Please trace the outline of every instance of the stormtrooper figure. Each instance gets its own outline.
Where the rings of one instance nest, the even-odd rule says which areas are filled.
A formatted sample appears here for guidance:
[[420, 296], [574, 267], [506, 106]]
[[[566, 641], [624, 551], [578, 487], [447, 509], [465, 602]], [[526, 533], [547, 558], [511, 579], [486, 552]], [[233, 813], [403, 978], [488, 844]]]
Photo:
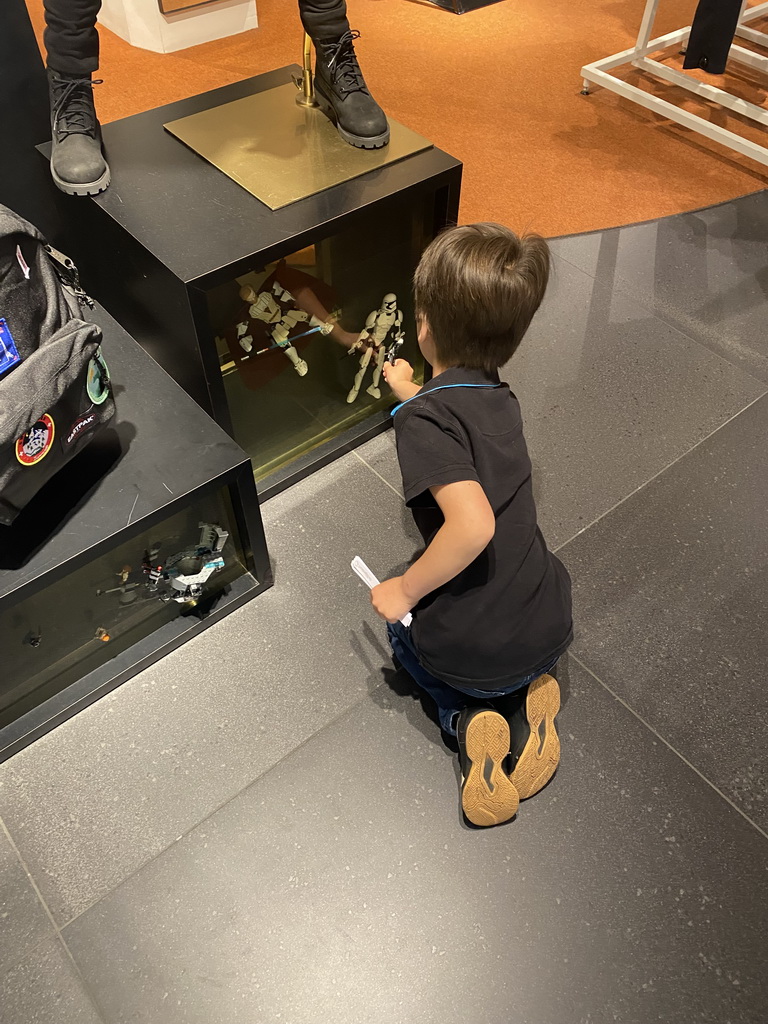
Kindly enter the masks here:
[[[306, 361], [301, 358], [289, 338], [290, 333], [297, 324], [307, 322], [322, 335], [329, 335], [335, 325], [331, 322], [323, 322], [316, 317], [296, 307], [294, 297], [276, 281], [273, 281], [271, 290], [259, 292], [258, 296], [252, 286], [244, 286], [240, 291], [241, 298], [251, 304], [248, 311], [250, 317], [271, 326], [270, 335], [274, 345], [260, 349], [253, 353], [253, 339], [247, 322], [237, 324], [237, 335], [240, 346], [248, 355], [252, 354], [258, 355], [275, 347], [281, 348], [299, 376], [305, 376], [308, 369]], [[285, 310], [284, 306], [293, 307]]]
[[402, 330], [403, 314], [397, 306], [397, 296], [393, 293], [388, 293], [384, 297], [380, 308], [371, 312], [368, 317], [364, 328], [357, 343], [349, 350], [351, 354], [364, 348], [353, 386], [347, 397], [347, 403], [353, 403], [357, 398], [369, 364], [375, 358], [372, 383], [365, 391], [375, 399], [381, 398], [379, 383], [387, 351], [387, 340], [390, 332], [394, 331], [392, 343], [399, 346], [403, 342], [404, 334]]

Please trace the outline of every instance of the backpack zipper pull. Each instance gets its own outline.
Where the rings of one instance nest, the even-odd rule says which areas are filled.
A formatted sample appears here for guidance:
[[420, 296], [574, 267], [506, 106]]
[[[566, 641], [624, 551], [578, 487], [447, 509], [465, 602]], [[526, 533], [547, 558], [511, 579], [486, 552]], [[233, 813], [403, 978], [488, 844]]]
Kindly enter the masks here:
[[45, 245], [45, 250], [56, 266], [56, 270], [64, 286], [72, 292], [80, 305], [93, 309], [95, 305], [94, 301], [83, 290], [80, 283], [79, 273], [76, 266], [72, 260], [64, 254], [50, 245]]

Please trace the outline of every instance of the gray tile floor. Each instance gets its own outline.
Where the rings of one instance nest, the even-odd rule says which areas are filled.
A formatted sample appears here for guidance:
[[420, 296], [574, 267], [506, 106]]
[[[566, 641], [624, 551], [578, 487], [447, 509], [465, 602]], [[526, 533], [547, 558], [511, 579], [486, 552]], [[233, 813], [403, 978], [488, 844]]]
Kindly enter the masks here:
[[563, 764], [554, 781], [507, 826], [486, 832], [465, 829], [458, 810], [456, 760], [443, 746], [434, 720], [390, 661], [382, 630], [347, 564], [359, 552], [383, 576], [403, 564], [418, 541], [402, 505], [391, 435], [379, 438], [264, 506], [277, 580], [275, 588], [0, 767], [0, 1020], [9, 1024], [316, 1024], [320, 1021], [425, 1024], [649, 1024], [758, 1024], [768, 1018], [768, 817], [765, 752], [768, 576], [766, 516], [768, 197], [759, 194], [707, 212], [555, 242], [556, 272], [550, 295], [508, 377], [524, 406], [543, 528], [574, 576], [578, 636], [564, 671]]

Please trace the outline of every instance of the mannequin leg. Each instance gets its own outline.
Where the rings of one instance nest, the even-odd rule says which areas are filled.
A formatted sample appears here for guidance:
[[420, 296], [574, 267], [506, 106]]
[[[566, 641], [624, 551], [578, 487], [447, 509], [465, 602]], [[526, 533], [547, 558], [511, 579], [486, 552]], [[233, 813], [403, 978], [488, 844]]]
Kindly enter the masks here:
[[345, 0], [299, 0], [299, 11], [305, 31], [315, 40], [339, 40], [349, 29], [349, 24], [347, 18], [347, 9]]
[[699, 0], [692, 25], [684, 63], [684, 69], [700, 68], [711, 74], [720, 74], [724, 73], [730, 48], [732, 44], [737, 26], [741, 9], [741, 0]]
[[44, 34], [44, 41], [47, 53], [47, 66], [62, 75], [88, 75], [96, 71], [99, 65], [99, 39], [96, 27], [96, 21], [101, 5], [101, 0], [44, 0], [46, 28]]
[[110, 171], [102, 152], [100, 126], [96, 115], [92, 92], [92, 73], [97, 70], [99, 61], [99, 44], [96, 21], [102, 0], [44, 0], [46, 23], [44, 38], [46, 45], [52, 132], [51, 172], [55, 183], [62, 191], [72, 195], [95, 195], [106, 189], [110, 181]]
[[359, 66], [354, 48], [354, 40], [357, 34], [351, 31], [347, 17], [345, 0], [299, 0], [299, 10], [304, 28], [314, 41], [316, 52], [315, 89], [318, 105], [335, 125], [341, 137], [356, 148], [380, 148], [389, 142], [389, 127], [386, 116], [369, 91]]

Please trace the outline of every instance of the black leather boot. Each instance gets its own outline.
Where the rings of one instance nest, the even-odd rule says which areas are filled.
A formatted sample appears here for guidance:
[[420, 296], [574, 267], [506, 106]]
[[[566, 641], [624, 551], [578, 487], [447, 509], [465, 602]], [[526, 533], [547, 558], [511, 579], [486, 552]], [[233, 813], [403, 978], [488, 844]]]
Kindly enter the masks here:
[[382, 109], [371, 95], [367, 87], [355, 53], [354, 40], [359, 37], [359, 32], [347, 31], [340, 38], [331, 40], [314, 40], [317, 57], [315, 71], [315, 91], [318, 105], [335, 125], [341, 137], [351, 145], [358, 148], [375, 149], [385, 146], [389, 141], [390, 133], [388, 121]]
[[52, 133], [51, 172], [55, 184], [64, 192], [71, 195], [95, 195], [105, 190], [110, 182], [110, 170], [102, 152], [100, 127], [95, 110], [92, 91], [94, 85], [90, 75], [74, 76], [60, 74], [49, 68], [48, 72]]

